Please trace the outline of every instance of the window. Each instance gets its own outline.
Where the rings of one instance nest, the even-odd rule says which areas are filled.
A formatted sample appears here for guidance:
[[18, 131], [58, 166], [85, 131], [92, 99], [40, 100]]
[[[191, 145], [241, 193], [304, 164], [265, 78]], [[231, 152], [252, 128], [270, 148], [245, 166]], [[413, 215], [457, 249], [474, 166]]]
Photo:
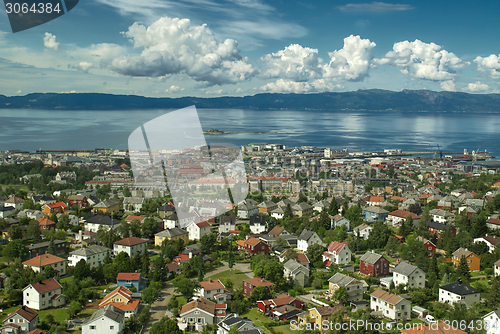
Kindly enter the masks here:
[[95, 325], [91, 325], [90, 328], [91, 330], [95, 330], [96, 328], [96, 326]]
[[29, 293], [25, 294], [28, 296], [29, 296]]
[[114, 328], [114, 326], [110, 326], [110, 330], [113, 330]]

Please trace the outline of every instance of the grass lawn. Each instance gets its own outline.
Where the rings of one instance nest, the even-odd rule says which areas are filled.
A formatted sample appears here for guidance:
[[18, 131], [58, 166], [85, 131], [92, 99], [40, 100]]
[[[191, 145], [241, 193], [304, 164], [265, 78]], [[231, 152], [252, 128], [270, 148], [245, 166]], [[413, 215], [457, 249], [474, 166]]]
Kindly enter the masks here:
[[10, 187], [14, 189], [15, 190], [22, 190], [26, 192], [30, 192], [30, 191], [27, 185], [23, 184], [17, 184], [13, 185], [9, 184], [9, 185], [0, 184], [0, 188], [8, 188]]
[[487, 275], [483, 272], [485, 271], [473, 271], [475, 272], [471, 272], [471, 277], [484, 276], [485, 276]]
[[249, 278], [247, 275], [238, 270], [232, 269], [234, 270], [227, 270], [211, 276], [207, 276], [206, 278], [209, 278], [213, 280], [218, 279], [223, 280], [229, 278], [233, 283], [233, 288], [240, 289], [242, 289], [242, 284], [243, 280]]
[[16, 305], [18, 306], [13, 306], [9, 308], [5, 309], [3, 309], [3, 311], [0, 315], [0, 322], [1, 320], [3, 324], [3, 320], [7, 317], [7, 315], [13, 312], [21, 306], [22, 305]]
[[54, 320], [57, 322], [61, 322], [65, 320], [69, 319], [69, 313], [67, 309], [63, 307], [61, 308], [53, 309], [49, 309], [38, 311], [37, 311], [39, 316], [39, 320], [44, 320], [48, 314], [52, 314], [54, 316]]
[[186, 299], [182, 296], [176, 296], [176, 299], [178, 303], [179, 307], [179, 308], [186, 304], [187, 303]]
[[277, 332], [275, 333], [290, 334], [294, 334], [298, 331], [296, 330], [292, 330], [290, 325], [289, 324], [285, 324], [287, 325], [283, 325], [274, 327], [272, 328]]
[[272, 320], [266, 317], [256, 308], [253, 308], [240, 316], [245, 317], [246, 317], [254, 322], [254, 324], [264, 330], [264, 333], [268, 333], [269, 334], [270, 332], [264, 325], [264, 323], [268, 323], [273, 321]]

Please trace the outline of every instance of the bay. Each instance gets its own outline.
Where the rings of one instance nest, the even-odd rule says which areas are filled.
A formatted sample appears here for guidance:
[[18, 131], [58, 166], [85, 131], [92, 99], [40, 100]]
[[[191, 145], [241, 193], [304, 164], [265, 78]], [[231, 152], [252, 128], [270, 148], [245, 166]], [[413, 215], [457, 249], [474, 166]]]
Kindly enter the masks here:
[[[347, 148], [351, 150], [382, 150], [388, 148], [397, 148], [406, 151], [428, 151], [431, 144], [433, 151], [438, 144], [444, 152], [459, 152], [477, 150], [486, 150], [496, 157], [500, 157], [500, 116], [496, 114], [466, 113], [404, 112], [314, 111], [307, 110], [285, 111], [279, 110], [197, 109], [203, 130], [216, 129], [231, 133], [223, 135], [206, 135], [207, 142], [219, 142], [240, 145], [258, 142], [277, 143], [293, 146], [315, 146], [337, 148]], [[126, 149], [128, 137], [133, 130], [148, 121], [170, 111], [163, 109], [148, 110], [80, 111], [23, 109], [3, 109], [0, 113], [0, 150], [72, 149], [84, 149], [103, 148]]]

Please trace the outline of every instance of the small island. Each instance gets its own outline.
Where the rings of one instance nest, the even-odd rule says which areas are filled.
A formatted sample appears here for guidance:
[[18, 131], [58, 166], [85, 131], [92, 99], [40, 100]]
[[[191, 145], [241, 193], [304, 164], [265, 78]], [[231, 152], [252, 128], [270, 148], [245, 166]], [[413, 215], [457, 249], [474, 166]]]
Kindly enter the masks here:
[[219, 135], [226, 134], [228, 133], [220, 130], [214, 129], [210, 129], [206, 131], [203, 131], [203, 135], [204, 134]]

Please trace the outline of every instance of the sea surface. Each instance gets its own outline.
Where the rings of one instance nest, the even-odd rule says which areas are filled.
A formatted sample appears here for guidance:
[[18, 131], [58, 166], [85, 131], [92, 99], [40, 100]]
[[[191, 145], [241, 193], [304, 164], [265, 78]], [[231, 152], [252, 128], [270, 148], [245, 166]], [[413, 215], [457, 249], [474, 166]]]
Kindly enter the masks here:
[[[199, 109], [198, 113], [203, 130], [216, 129], [231, 133], [223, 135], [205, 135], [207, 142], [219, 142], [240, 145], [258, 142], [277, 143], [293, 146], [313, 146], [337, 148], [347, 148], [351, 150], [366, 150], [401, 149], [405, 151], [430, 151], [430, 144], [435, 151], [438, 144], [444, 152], [459, 152], [485, 149], [495, 157], [500, 158], [500, 114], [472, 113], [396, 112], [306, 111], [219, 109]], [[171, 111], [167, 110], [83, 111], [20, 109], [0, 109], [0, 150], [75, 149], [111, 148], [126, 149], [129, 134], [142, 124]], [[176, 124], [170, 124], [164, 129], [167, 133]]]

